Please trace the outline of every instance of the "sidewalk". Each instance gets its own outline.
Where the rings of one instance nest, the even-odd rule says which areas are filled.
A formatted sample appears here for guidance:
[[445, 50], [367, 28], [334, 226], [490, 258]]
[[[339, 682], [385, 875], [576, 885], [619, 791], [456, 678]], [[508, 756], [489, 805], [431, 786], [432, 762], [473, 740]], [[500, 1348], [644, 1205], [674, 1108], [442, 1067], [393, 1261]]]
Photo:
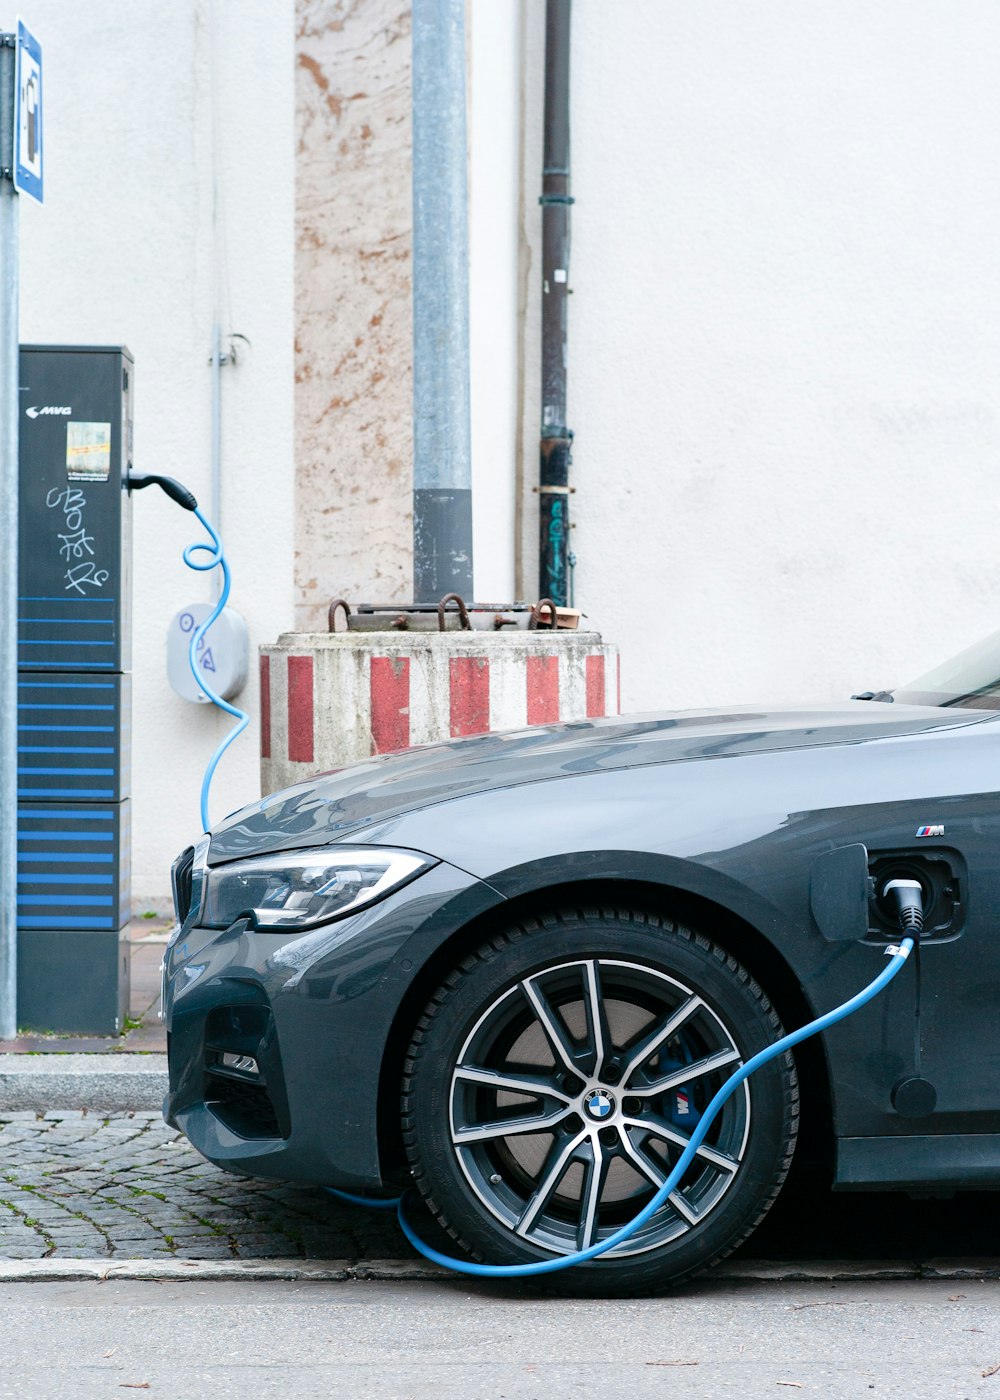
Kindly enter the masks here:
[[152, 920], [136, 917], [129, 924], [129, 938], [131, 945], [131, 983], [128, 1016], [123, 1033], [118, 1036], [19, 1035], [15, 1040], [0, 1040], [0, 1054], [119, 1054], [125, 1052], [166, 1053], [166, 1033], [159, 1019], [160, 1003], [160, 966], [172, 926], [172, 920], [159, 918]]

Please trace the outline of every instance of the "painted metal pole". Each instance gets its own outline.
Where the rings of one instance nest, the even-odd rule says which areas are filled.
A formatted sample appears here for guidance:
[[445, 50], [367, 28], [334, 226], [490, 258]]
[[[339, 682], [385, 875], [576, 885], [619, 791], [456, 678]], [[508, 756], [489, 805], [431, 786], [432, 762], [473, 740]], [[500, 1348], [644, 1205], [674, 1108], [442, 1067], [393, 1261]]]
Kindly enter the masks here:
[[547, 0], [546, 23], [542, 207], [542, 418], [540, 452], [540, 595], [563, 607], [569, 603], [568, 568], [569, 538], [569, 469], [573, 434], [566, 425], [567, 387], [567, 308], [570, 243], [570, 161], [569, 76], [571, 0]]
[[16, 1036], [17, 901], [16, 897], [17, 747], [17, 639], [19, 467], [18, 462], [18, 399], [19, 373], [18, 288], [19, 278], [18, 239], [18, 197], [12, 178], [15, 69], [14, 34], [0, 34], [0, 1041]]
[[454, 591], [471, 600], [473, 590], [467, 195], [465, 0], [414, 0], [412, 13], [413, 163], [414, 469], [413, 485], [414, 601], [427, 603]]

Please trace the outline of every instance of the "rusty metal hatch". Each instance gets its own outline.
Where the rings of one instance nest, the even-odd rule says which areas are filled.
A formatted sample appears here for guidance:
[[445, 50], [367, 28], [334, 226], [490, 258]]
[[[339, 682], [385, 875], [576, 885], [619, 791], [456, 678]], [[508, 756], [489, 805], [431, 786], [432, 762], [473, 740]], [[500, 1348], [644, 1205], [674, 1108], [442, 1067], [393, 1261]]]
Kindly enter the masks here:
[[[578, 610], [556, 606], [549, 598], [533, 604], [522, 602], [503, 604], [466, 603], [459, 594], [446, 594], [437, 604], [358, 604], [353, 606], [342, 598], [332, 599], [328, 611], [328, 630], [359, 632], [445, 632], [468, 631], [486, 632], [549, 630], [577, 630], [582, 616]], [[344, 625], [338, 626], [338, 613]]]

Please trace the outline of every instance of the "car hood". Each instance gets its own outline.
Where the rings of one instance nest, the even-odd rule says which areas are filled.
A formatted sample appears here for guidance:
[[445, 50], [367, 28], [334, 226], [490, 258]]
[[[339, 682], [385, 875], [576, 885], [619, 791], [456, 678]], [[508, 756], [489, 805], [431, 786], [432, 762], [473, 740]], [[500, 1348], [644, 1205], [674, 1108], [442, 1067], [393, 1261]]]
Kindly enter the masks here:
[[867, 742], [989, 721], [984, 713], [862, 702], [771, 710], [726, 710], [622, 716], [469, 737], [378, 757], [314, 777], [232, 814], [212, 832], [209, 863], [359, 837], [367, 827], [412, 810], [478, 792], [636, 766], [735, 758], [747, 754]]

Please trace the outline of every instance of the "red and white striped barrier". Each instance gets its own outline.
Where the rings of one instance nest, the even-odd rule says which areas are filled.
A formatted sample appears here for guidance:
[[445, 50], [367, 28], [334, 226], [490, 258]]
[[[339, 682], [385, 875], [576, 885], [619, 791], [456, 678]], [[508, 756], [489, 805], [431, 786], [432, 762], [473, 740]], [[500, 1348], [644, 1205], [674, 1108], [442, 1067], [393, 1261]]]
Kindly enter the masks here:
[[260, 647], [262, 793], [267, 794], [306, 778], [315, 771], [341, 767], [373, 755], [464, 735], [617, 714], [621, 711], [618, 648], [604, 644], [596, 632], [530, 632], [285, 634], [277, 643]]

